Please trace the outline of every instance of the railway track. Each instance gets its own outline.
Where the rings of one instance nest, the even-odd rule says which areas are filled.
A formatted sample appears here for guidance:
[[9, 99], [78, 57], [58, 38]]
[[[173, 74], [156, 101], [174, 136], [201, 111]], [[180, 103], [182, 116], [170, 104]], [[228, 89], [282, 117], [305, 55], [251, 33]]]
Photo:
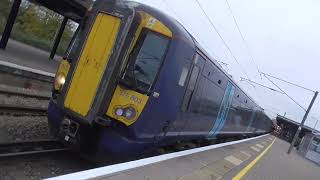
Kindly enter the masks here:
[[[1, 104], [0, 102], [0, 115], [28, 115], [26, 116], [34, 115], [38, 115], [42, 116], [47, 114], [47, 108], [43, 107], [40, 106], [42, 105], [30, 106], [24, 104], [28, 104], [27, 103], [23, 103], [24, 105], [20, 104], [16, 104], [15, 102], [10, 102], [12, 103], [7, 103]], [[2, 95], [6, 96], [6, 98], [16, 97], [24, 101], [29, 101], [28, 97], [29, 98], [37, 99], [36, 101], [40, 103], [45, 102], [50, 100], [50, 95], [48, 94], [36, 94], [36, 92], [30, 91], [23, 91], [19, 89], [11, 88], [13, 89], [8, 89], [1, 87], [0, 88], [0, 95]]]
[[7, 96], [16, 96], [24, 98], [35, 98], [41, 100], [50, 100], [50, 96], [48, 95], [42, 95], [29, 93], [16, 91], [14, 90], [6, 90], [0, 89], [0, 94], [3, 94]]
[[44, 90], [49, 91], [51, 90], [53, 81], [54, 79], [54, 74], [49, 73], [31, 69], [31, 68], [21, 66], [4, 61], [0, 61], [0, 84], [4, 84], [6, 85], [25, 88], [34, 89], [42, 91]]
[[41, 107], [32, 107], [21, 105], [16, 105], [4, 104], [0, 104], [0, 115], [9, 115], [26, 116], [31, 116], [35, 115], [40, 116], [46, 116], [47, 114], [47, 108]]
[[26, 141], [22, 142], [6, 143], [0, 143], [0, 158], [6, 157], [19, 156], [24, 155], [37, 154], [53, 152], [65, 151], [70, 150], [62, 145], [62, 144], [55, 140], [42, 140], [40, 141]]

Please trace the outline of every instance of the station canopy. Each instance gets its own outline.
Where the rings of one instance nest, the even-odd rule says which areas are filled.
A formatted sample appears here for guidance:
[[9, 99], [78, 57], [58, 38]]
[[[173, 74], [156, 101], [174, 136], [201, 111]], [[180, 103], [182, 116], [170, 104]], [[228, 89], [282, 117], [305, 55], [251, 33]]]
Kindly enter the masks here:
[[85, 14], [88, 8], [92, 5], [93, 1], [91, 0], [28, 0], [33, 3], [38, 4], [47, 8], [63, 16], [73, 20], [77, 22], [81, 21], [82, 18]]
[[[47, 8], [63, 16], [64, 18], [62, 22], [59, 30], [55, 38], [49, 59], [53, 59], [55, 54], [63, 32], [69, 18], [70, 19], [78, 23], [79, 23], [85, 15], [87, 11], [93, 3], [93, 0], [27, 0], [30, 2]], [[0, 44], [0, 49], [5, 50], [14, 24], [16, 20], [21, 2], [23, 0], [13, 0], [12, 6], [3, 32], [1, 37]]]

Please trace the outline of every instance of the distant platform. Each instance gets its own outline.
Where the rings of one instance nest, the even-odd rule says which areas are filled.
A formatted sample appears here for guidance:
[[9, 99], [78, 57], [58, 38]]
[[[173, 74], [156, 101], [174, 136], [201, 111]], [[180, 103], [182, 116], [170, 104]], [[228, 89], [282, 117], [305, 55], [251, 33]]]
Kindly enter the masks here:
[[44, 51], [40, 49], [36, 48], [20, 42], [10, 39], [6, 48], [6, 50], [0, 50], [0, 61], [8, 62], [11, 63], [38, 71], [46, 72], [47, 73], [54, 74], [56, 71], [61, 57], [57, 56], [52, 60], [49, 59], [49, 52]]

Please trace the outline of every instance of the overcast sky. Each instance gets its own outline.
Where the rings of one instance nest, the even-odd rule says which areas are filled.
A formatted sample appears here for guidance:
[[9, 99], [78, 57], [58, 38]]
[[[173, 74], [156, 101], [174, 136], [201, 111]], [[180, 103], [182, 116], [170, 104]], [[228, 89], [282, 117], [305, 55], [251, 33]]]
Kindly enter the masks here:
[[[226, 0], [198, 0], [222, 37], [231, 50], [231, 54], [198, 5], [196, 0], [135, 0], [150, 5], [159, 9], [174, 17], [187, 28], [211, 55], [219, 60], [229, 65], [223, 67], [232, 75], [234, 79], [259, 105], [263, 107], [270, 116], [274, 116], [276, 112], [283, 115], [286, 111], [286, 117], [290, 118], [299, 122], [301, 121], [305, 111], [297, 105], [286, 96], [255, 85], [255, 87], [246, 82], [240, 81], [240, 77], [244, 77], [273, 88], [276, 89], [267, 79], [259, 75], [258, 70], [262, 71], [298, 84], [314, 90], [320, 90], [320, 53], [319, 49], [320, 35], [320, 1], [312, 0], [228, 0], [231, 10], [229, 8]], [[313, 93], [287, 84], [277, 80], [271, 79], [306, 109], [312, 99]], [[320, 119], [320, 96], [316, 102], [306, 123], [306, 125], [313, 127], [316, 121], [315, 119]], [[245, 41], [243, 41], [234, 21], [233, 16], [234, 16], [244, 37]], [[316, 127], [320, 130], [320, 121]]]

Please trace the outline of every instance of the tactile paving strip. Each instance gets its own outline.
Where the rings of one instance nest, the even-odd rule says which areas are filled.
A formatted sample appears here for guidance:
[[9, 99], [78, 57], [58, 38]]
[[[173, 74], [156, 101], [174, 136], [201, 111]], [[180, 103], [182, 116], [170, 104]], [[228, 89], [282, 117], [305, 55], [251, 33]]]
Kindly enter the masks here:
[[[250, 159], [252, 156], [257, 155], [266, 147], [260, 144], [254, 144], [243, 150], [235, 152], [231, 155], [227, 156], [222, 159], [212, 163], [204, 167], [184, 176], [180, 177], [179, 180], [198, 180], [202, 179], [207, 180], [213, 180], [220, 179], [234, 168], [240, 165]], [[270, 144], [265, 141], [260, 142], [265, 145]]]

